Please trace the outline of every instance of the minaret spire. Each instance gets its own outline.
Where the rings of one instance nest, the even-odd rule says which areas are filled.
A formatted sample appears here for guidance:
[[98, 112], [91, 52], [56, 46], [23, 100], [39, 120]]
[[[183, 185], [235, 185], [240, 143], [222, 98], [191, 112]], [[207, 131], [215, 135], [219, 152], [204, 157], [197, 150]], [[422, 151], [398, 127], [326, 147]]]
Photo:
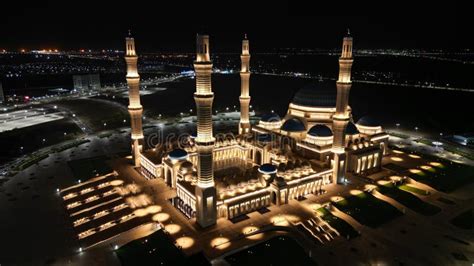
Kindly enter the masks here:
[[[353, 63], [352, 52], [352, 37], [348, 35], [343, 38], [343, 41], [341, 55], [339, 59], [339, 76], [336, 84], [337, 86], [336, 112], [333, 117], [333, 131], [334, 133], [332, 150], [334, 154], [334, 162], [333, 166], [334, 168], [333, 177], [337, 183], [343, 183], [345, 178], [346, 160], [346, 156], [345, 149], [346, 145], [345, 140], [345, 128], [346, 128], [350, 118], [350, 112], [348, 107], [349, 95], [352, 83], [351, 80], [351, 68]], [[350, 34], [349, 29], [347, 34]]]
[[213, 150], [215, 140], [213, 136], [212, 113], [212, 105], [214, 97], [211, 86], [212, 63], [210, 59], [209, 35], [196, 35], [196, 59], [194, 62], [194, 66], [196, 77], [196, 90], [194, 97], [196, 103], [197, 115], [197, 136], [195, 140], [198, 156], [198, 178], [197, 185], [195, 189], [196, 201], [196, 220], [199, 225], [203, 227], [207, 227], [215, 224], [217, 219], [216, 200], [216, 190], [214, 182], [213, 169]]
[[250, 133], [249, 110], [249, 104], [251, 98], [249, 94], [249, 80], [250, 76], [249, 63], [250, 59], [249, 46], [249, 40], [247, 39], [247, 35], [246, 33], [242, 42], [241, 67], [240, 78], [241, 76], [241, 94], [239, 99], [240, 101], [240, 117], [239, 130], [239, 134], [245, 134]]
[[130, 116], [131, 122], [132, 155], [135, 167], [140, 167], [140, 155], [143, 148], [143, 142], [142, 119], [142, 115], [143, 109], [140, 102], [139, 88], [140, 84], [140, 77], [137, 68], [137, 64], [138, 56], [136, 55], [134, 38], [130, 37], [126, 37], [126, 48], [125, 59], [127, 66], [127, 73], [126, 78], [129, 89], [129, 104], [128, 108]]

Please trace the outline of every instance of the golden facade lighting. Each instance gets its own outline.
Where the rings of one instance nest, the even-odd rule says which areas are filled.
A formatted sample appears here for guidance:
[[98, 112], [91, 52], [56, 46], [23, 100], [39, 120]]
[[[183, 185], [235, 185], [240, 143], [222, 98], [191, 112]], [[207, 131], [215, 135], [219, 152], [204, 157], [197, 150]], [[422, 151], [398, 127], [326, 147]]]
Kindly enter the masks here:
[[251, 98], [249, 94], [249, 82], [250, 76], [249, 63], [250, 59], [249, 48], [249, 42], [246, 35], [242, 43], [241, 66], [240, 79], [241, 77], [241, 94], [239, 99], [240, 101], [240, 117], [239, 130], [239, 134], [245, 134], [250, 133], [249, 108], [249, 104]]
[[127, 73], [126, 78], [129, 89], [129, 104], [128, 108], [131, 119], [131, 128], [132, 150], [132, 156], [134, 163], [135, 167], [139, 167], [144, 138], [142, 128], [142, 117], [143, 109], [140, 102], [140, 96], [139, 92], [140, 82], [140, 77], [138, 73], [137, 66], [138, 56], [136, 55], [134, 38], [130, 36], [130, 32], [129, 35], [126, 39], [126, 50], [125, 59], [127, 67]]
[[212, 105], [214, 97], [211, 86], [212, 63], [210, 60], [209, 35], [197, 35], [196, 44], [196, 59], [194, 62], [194, 67], [196, 75], [196, 90], [194, 97], [196, 103], [197, 115], [197, 136], [195, 140], [198, 156], [198, 176], [197, 185], [195, 190], [196, 200], [196, 220], [199, 225], [203, 227], [207, 227], [216, 223], [217, 216], [216, 205], [216, 189], [214, 185], [213, 160], [213, 151], [215, 140], [213, 136], [212, 113]]
[[334, 137], [332, 149], [334, 153], [334, 162], [333, 164], [334, 168], [333, 177], [337, 183], [342, 184], [345, 179], [346, 165], [345, 142], [345, 128], [346, 128], [350, 118], [350, 110], [348, 105], [350, 89], [352, 84], [351, 79], [351, 69], [353, 61], [352, 54], [352, 38], [348, 30], [347, 36], [343, 38], [342, 52], [339, 61], [339, 77], [337, 83], [336, 113], [333, 117], [333, 124], [332, 129]]

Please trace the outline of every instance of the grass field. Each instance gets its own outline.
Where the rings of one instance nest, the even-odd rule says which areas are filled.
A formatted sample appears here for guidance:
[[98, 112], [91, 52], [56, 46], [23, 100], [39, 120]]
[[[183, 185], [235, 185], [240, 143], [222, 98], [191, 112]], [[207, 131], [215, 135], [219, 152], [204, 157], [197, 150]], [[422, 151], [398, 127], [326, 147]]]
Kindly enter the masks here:
[[311, 260], [299, 244], [294, 240], [285, 236], [280, 236], [240, 251], [224, 258], [230, 265], [234, 266], [261, 265], [318, 265]]
[[428, 191], [421, 189], [408, 185], [399, 185], [398, 188], [405, 191], [414, 193], [419, 195], [423, 195], [424, 196], [429, 195], [429, 191]]
[[160, 230], [144, 238], [138, 239], [128, 243], [117, 250], [116, 253], [120, 261], [122, 266], [147, 265], [210, 265], [206, 259], [201, 256], [194, 256], [186, 257], [182, 251], [173, 244], [173, 240], [161, 230]]
[[443, 160], [436, 162], [436, 166], [428, 165], [421, 166], [419, 169], [411, 170], [410, 177], [414, 179], [419, 182], [426, 184], [432, 187], [437, 190], [445, 192], [451, 192], [461, 187], [474, 182], [474, 167], [460, 164]]
[[351, 216], [355, 219], [360, 223], [374, 228], [379, 226], [392, 220], [402, 215], [402, 213], [394, 207], [387, 203], [374, 197], [374, 196], [367, 192], [363, 192], [333, 203], [340, 210]]
[[378, 186], [377, 190], [381, 193], [391, 198], [418, 213], [429, 216], [437, 213], [441, 211], [440, 207], [425, 202], [416, 196], [399, 188], [391, 183], [386, 183], [388, 184]]
[[341, 235], [342, 236], [347, 239], [351, 239], [360, 235], [352, 226], [342, 219], [339, 218], [335, 216], [329, 211], [323, 207], [320, 208], [316, 210], [318, 211], [316, 212], [320, 213], [322, 219], [326, 221], [329, 225], [338, 231]]
[[99, 131], [113, 129], [129, 125], [130, 118], [125, 106], [122, 108], [118, 103], [111, 103], [104, 100], [90, 99], [75, 99], [73, 100], [66, 100], [53, 103], [60, 107], [67, 109], [73, 113], [90, 128], [94, 131], [98, 132]]
[[29, 127], [3, 132], [0, 135], [0, 145], [2, 148], [2, 152], [0, 155], [0, 163], [4, 163], [22, 155], [37, 151], [37, 150], [48, 146], [57, 144], [64, 141], [74, 139], [82, 135], [82, 131], [70, 119], [64, 119], [58, 120]]
[[99, 156], [97, 157], [87, 158], [70, 161], [69, 160], [68, 164], [76, 180], [84, 181], [94, 177], [104, 175], [109, 173], [113, 171], [107, 164], [108, 157], [104, 156]]

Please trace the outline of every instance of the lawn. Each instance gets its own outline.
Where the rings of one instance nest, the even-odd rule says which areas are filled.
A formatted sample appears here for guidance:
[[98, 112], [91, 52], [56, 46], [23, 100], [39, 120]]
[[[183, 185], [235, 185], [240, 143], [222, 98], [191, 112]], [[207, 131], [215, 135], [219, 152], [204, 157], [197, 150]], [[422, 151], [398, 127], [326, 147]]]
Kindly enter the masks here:
[[441, 164], [438, 166], [433, 166], [429, 165], [423, 166], [415, 173], [410, 173], [410, 177], [414, 179], [419, 182], [426, 184], [432, 187], [437, 190], [444, 192], [451, 192], [470, 183], [474, 182], [474, 167], [465, 165], [443, 160], [442, 161], [435, 162]]
[[428, 191], [421, 189], [408, 185], [399, 185], [398, 188], [405, 191], [414, 193], [420, 195], [424, 196], [429, 195], [429, 191]]
[[320, 217], [325, 221], [332, 227], [338, 231], [341, 235], [342, 236], [347, 239], [351, 239], [360, 235], [352, 226], [342, 219], [339, 218], [323, 207], [320, 208], [316, 210], [321, 215]]
[[112, 172], [113, 171], [107, 164], [108, 157], [104, 156], [99, 156], [95, 157], [87, 158], [70, 161], [69, 160], [68, 164], [76, 180], [84, 181], [94, 177], [104, 175]]
[[414, 211], [423, 215], [430, 216], [435, 214], [441, 211], [440, 207], [425, 202], [416, 196], [395, 186], [391, 183], [386, 183], [388, 184], [378, 186], [377, 190], [381, 193], [391, 198]]
[[[2, 152], [0, 155], [0, 164], [10, 161], [22, 155], [37, 151], [39, 149], [60, 143], [64, 141], [75, 139], [82, 135], [82, 132], [71, 119], [66, 118], [50, 122], [4, 132], [0, 133], [0, 145], [2, 148]], [[68, 133], [65, 136], [64, 133]]]
[[355, 219], [360, 223], [374, 228], [386, 223], [402, 215], [400, 211], [391, 205], [383, 201], [376, 198], [371, 194], [366, 192], [363, 192], [356, 195], [351, 196], [345, 199], [333, 203], [340, 210], [351, 216]]
[[467, 211], [463, 213], [462, 213], [451, 220], [450, 222], [454, 225], [458, 227], [463, 229], [470, 230], [473, 228], [474, 220], [473, 210], [471, 209]]
[[121, 247], [116, 252], [122, 266], [135, 265], [211, 265], [201, 256], [196, 256], [186, 257], [182, 251], [173, 244], [173, 240], [161, 230], [160, 230], [146, 237], [132, 241]]
[[67, 109], [73, 113], [90, 128], [97, 132], [100, 131], [113, 129], [125, 126], [130, 126], [130, 118], [125, 106], [122, 107], [118, 104], [104, 100], [90, 99], [75, 99], [73, 100], [65, 100], [53, 103], [62, 108]]
[[317, 265], [296, 241], [291, 238], [284, 236], [279, 236], [269, 240], [225, 257], [225, 261], [232, 266], [236, 266], [243, 265], [241, 266], [254, 265]]

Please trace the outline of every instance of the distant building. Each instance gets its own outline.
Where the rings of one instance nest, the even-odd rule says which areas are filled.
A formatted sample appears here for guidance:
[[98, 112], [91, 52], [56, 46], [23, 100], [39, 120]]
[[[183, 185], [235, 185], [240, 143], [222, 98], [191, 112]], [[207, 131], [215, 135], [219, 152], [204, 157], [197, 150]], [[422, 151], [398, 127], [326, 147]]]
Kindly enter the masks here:
[[98, 74], [88, 74], [84, 75], [74, 75], [73, 77], [73, 81], [74, 89], [82, 91], [89, 90], [98, 90], [101, 88], [100, 79], [100, 75]]
[[0, 83], [0, 104], [4, 103], [5, 99], [3, 89], [1, 81]]
[[459, 134], [453, 135], [453, 140], [458, 143], [465, 146], [470, 145], [474, 145], [474, 133], [465, 133], [463, 134]]

